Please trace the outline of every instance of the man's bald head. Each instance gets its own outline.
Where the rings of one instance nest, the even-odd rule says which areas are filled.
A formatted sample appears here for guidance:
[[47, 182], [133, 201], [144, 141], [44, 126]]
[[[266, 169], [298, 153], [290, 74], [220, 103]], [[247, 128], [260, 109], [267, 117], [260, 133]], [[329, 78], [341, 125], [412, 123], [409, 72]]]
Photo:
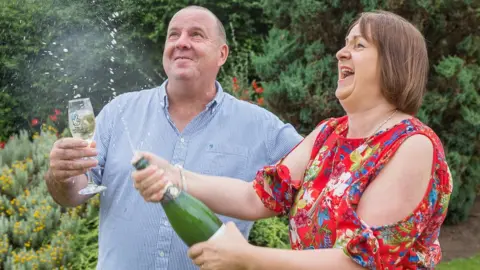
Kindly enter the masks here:
[[221, 42], [227, 44], [226, 32], [224, 27], [222, 23], [215, 14], [208, 9], [204, 7], [193, 5], [180, 9], [172, 18], [172, 19], [180, 12], [184, 10], [188, 10], [191, 9], [204, 11], [211, 15], [214, 19], [215, 20], [217, 25], [217, 30], [220, 43]]

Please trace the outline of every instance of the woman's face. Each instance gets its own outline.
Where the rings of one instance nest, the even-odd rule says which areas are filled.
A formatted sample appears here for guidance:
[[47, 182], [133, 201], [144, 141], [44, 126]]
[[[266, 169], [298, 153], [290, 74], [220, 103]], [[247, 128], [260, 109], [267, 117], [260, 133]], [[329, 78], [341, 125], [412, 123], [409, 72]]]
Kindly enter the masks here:
[[360, 28], [358, 24], [351, 29], [346, 39], [345, 46], [337, 52], [336, 56], [338, 60], [338, 85], [335, 93], [337, 97], [346, 111], [353, 111], [371, 106], [382, 98], [380, 79], [380, 68], [378, 51], [374, 44], [367, 42], [367, 39], [361, 35]]

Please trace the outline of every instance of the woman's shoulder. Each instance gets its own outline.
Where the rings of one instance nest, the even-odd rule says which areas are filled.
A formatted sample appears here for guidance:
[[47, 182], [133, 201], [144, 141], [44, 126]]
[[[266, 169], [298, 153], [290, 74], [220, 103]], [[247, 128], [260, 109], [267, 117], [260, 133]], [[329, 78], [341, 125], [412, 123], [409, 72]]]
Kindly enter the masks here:
[[[440, 138], [432, 128], [426, 124], [416, 117], [412, 117], [403, 121], [405, 126], [403, 127], [406, 132], [406, 139], [416, 141], [416, 143], [411, 144], [411, 147], [415, 147], [419, 144], [423, 144], [423, 145], [431, 143], [433, 146], [433, 150], [443, 157], [446, 155], [444, 149], [443, 144]], [[420, 138], [421, 135], [424, 138]]]
[[319, 133], [331, 130], [333, 131], [341, 125], [347, 124], [348, 120], [348, 116], [344, 116], [327, 118], [319, 122], [316, 126], [314, 130], [318, 130]]
[[[451, 190], [452, 181], [450, 172], [443, 145], [439, 137], [432, 128], [417, 118], [413, 117], [402, 121], [401, 125], [396, 126], [387, 139], [383, 141], [382, 145], [385, 145], [385, 151], [382, 160], [387, 161], [393, 165], [395, 163], [399, 166], [404, 166], [413, 170], [424, 171], [436, 175], [443, 180], [440, 183], [446, 191]], [[387, 144], [391, 146], [386, 147]]]

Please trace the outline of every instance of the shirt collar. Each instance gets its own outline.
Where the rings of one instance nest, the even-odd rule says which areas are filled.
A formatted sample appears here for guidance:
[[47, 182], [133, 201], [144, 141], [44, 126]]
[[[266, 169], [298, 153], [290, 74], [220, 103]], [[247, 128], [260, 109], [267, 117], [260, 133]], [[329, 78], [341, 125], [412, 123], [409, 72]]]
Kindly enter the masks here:
[[[217, 92], [213, 100], [209, 102], [206, 106], [207, 109], [212, 109], [218, 105], [219, 104], [220, 104], [223, 99], [224, 95], [224, 93], [223, 89], [221, 85], [218, 81], [215, 81], [215, 84]], [[159, 88], [159, 91], [160, 103], [164, 108], [168, 108], [168, 100], [167, 95], [166, 88], [168, 81], [168, 79], [166, 79]]]

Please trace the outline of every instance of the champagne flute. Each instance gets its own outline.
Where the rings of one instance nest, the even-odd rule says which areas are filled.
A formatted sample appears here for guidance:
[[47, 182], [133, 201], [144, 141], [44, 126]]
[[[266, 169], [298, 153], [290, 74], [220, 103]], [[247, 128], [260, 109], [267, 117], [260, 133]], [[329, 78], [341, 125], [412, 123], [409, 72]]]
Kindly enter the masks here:
[[[79, 99], [69, 100], [68, 112], [69, 122], [69, 128], [74, 138], [80, 138], [86, 140], [90, 146], [94, 136], [95, 126], [95, 117], [92, 105], [89, 98], [83, 98]], [[104, 186], [98, 185], [93, 181], [90, 168], [87, 172], [88, 185], [84, 188], [79, 191], [79, 194], [86, 195], [91, 194], [95, 194], [103, 191], [107, 188]]]

